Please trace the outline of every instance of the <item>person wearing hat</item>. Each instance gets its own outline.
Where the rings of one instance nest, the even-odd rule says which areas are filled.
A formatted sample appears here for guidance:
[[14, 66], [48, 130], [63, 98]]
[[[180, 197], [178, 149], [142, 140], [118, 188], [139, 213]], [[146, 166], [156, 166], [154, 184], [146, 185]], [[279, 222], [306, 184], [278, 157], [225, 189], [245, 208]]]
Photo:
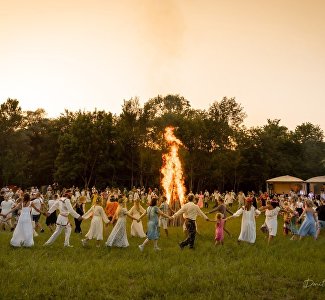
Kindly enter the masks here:
[[44, 245], [49, 245], [53, 243], [61, 233], [64, 228], [65, 232], [65, 237], [64, 246], [67, 247], [72, 247], [69, 242], [70, 237], [71, 233], [71, 225], [68, 218], [69, 214], [70, 214], [75, 218], [79, 218], [77, 219], [82, 220], [82, 218], [73, 208], [70, 201], [72, 193], [71, 190], [66, 190], [62, 198], [59, 199], [48, 211], [46, 215], [48, 216], [53, 212], [58, 209], [59, 209], [60, 212], [57, 218], [56, 227], [55, 231], [49, 239]]
[[245, 201], [245, 206], [242, 207], [238, 210], [232, 215], [225, 219], [228, 220], [232, 218], [238, 217], [242, 214], [241, 230], [240, 234], [238, 238], [238, 242], [244, 241], [252, 244], [255, 243], [256, 237], [256, 227], [255, 216], [257, 216], [261, 214], [261, 212], [255, 208], [252, 204], [253, 200], [251, 197], [247, 197]]

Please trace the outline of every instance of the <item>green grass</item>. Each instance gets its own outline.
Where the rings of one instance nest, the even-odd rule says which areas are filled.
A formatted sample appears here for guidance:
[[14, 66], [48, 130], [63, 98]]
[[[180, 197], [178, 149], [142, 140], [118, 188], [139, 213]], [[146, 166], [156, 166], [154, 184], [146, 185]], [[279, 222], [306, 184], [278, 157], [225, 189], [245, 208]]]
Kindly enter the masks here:
[[[256, 245], [243, 244], [237, 245], [241, 218], [233, 219], [226, 224], [232, 234], [232, 238], [225, 236], [225, 246], [214, 247], [214, 223], [208, 223], [199, 217], [198, 224], [200, 234], [197, 238], [194, 252], [188, 249], [180, 250], [176, 244], [184, 238], [182, 228], [169, 228], [169, 238], [162, 232], [159, 242], [162, 252], [154, 252], [152, 244], [147, 245], [142, 254], [137, 247], [144, 239], [129, 238], [130, 247], [123, 249], [107, 249], [104, 244], [112, 227], [105, 228], [104, 240], [101, 248], [95, 248], [95, 241], [91, 241], [84, 249], [81, 245], [81, 235], [72, 233], [70, 242], [75, 248], [63, 248], [63, 233], [51, 247], [41, 246], [50, 236], [49, 230], [35, 238], [35, 246], [30, 249], [14, 249], [8, 244], [13, 233], [0, 231], [0, 299], [156, 299], [325, 299], [325, 287], [317, 287], [303, 288], [304, 281], [308, 279], [321, 283], [325, 278], [325, 232], [322, 232], [318, 242], [309, 237], [302, 241], [292, 241], [282, 235], [282, 221], [279, 217], [278, 235], [271, 246], [267, 247], [264, 235], [258, 231]], [[82, 223], [84, 233], [88, 231], [90, 220]], [[257, 228], [264, 222], [264, 215], [257, 218]], [[130, 219], [128, 225], [128, 234], [130, 229]]]

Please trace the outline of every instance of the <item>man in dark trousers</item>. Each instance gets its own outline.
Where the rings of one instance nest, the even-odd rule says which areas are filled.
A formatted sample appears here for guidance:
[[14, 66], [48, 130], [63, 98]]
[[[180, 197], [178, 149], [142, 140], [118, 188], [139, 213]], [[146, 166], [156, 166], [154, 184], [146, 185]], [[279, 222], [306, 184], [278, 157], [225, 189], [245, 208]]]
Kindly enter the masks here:
[[196, 226], [195, 222], [198, 215], [202, 216], [204, 218], [208, 221], [209, 221], [209, 219], [196, 204], [193, 203], [194, 198], [195, 197], [191, 195], [187, 198], [189, 202], [187, 203], [172, 216], [172, 218], [177, 218], [175, 217], [182, 215], [180, 214], [184, 214], [186, 229], [188, 233], [186, 240], [185, 240], [179, 244], [179, 245], [182, 250], [185, 246], [189, 245], [189, 249], [194, 249], [194, 245], [196, 233]]
[[321, 200], [321, 204], [316, 210], [318, 215], [318, 219], [316, 239], [317, 239], [319, 235], [322, 228], [324, 229], [325, 227], [325, 200], [323, 199]]

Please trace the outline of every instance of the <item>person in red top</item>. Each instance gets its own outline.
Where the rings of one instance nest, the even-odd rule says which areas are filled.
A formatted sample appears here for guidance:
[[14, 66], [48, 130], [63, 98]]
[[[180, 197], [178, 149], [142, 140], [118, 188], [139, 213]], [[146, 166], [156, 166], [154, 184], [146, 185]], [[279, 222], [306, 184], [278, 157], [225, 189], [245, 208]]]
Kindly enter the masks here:
[[116, 200], [113, 196], [111, 199], [107, 201], [105, 211], [107, 216], [110, 221], [113, 219], [113, 215], [114, 216], [118, 206], [117, 198]]

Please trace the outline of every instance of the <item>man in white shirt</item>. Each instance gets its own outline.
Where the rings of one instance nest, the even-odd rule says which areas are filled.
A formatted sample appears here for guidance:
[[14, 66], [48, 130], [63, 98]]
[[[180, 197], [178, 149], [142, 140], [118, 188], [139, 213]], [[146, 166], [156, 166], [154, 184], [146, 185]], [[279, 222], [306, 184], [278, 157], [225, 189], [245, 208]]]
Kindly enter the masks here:
[[59, 199], [56, 203], [52, 205], [47, 214], [48, 217], [52, 212], [53, 212], [58, 209], [59, 209], [60, 212], [57, 218], [56, 227], [56, 229], [52, 235], [49, 239], [44, 245], [48, 245], [52, 244], [61, 233], [64, 228], [65, 231], [65, 237], [64, 246], [67, 247], [73, 247], [69, 244], [69, 240], [71, 232], [71, 226], [68, 217], [70, 213], [74, 218], [81, 220], [82, 220], [82, 217], [77, 213], [76, 213], [72, 207], [70, 200], [72, 193], [70, 190], [67, 190], [62, 198]]
[[[4, 195], [4, 199], [1, 203], [1, 212], [2, 216], [0, 216], [0, 224], [2, 224], [3, 228], [4, 229], [5, 229], [5, 225], [8, 225], [12, 232], [14, 229], [11, 221], [12, 215], [12, 213], [8, 214], [15, 205], [15, 202], [10, 198], [8, 194], [6, 194]], [[5, 216], [7, 217], [4, 217]]]
[[36, 193], [36, 197], [35, 199], [31, 201], [31, 206], [32, 208], [31, 212], [32, 220], [35, 224], [35, 229], [36, 231], [39, 227], [41, 232], [44, 232], [44, 230], [41, 226], [40, 221], [39, 223], [40, 217], [44, 203], [40, 193], [38, 192]]
[[201, 210], [197, 205], [193, 203], [194, 198], [191, 194], [188, 198], [188, 202], [172, 216], [173, 219], [182, 214], [184, 214], [186, 229], [188, 233], [188, 237], [182, 242], [179, 245], [181, 249], [188, 245], [190, 249], [194, 249], [194, 245], [196, 233], [196, 227], [195, 222], [198, 215], [202, 216], [204, 218], [208, 221], [209, 221], [209, 219]]
[[232, 206], [233, 200], [232, 202], [232, 197], [230, 192], [226, 191], [225, 197], [224, 201], [226, 205]]

